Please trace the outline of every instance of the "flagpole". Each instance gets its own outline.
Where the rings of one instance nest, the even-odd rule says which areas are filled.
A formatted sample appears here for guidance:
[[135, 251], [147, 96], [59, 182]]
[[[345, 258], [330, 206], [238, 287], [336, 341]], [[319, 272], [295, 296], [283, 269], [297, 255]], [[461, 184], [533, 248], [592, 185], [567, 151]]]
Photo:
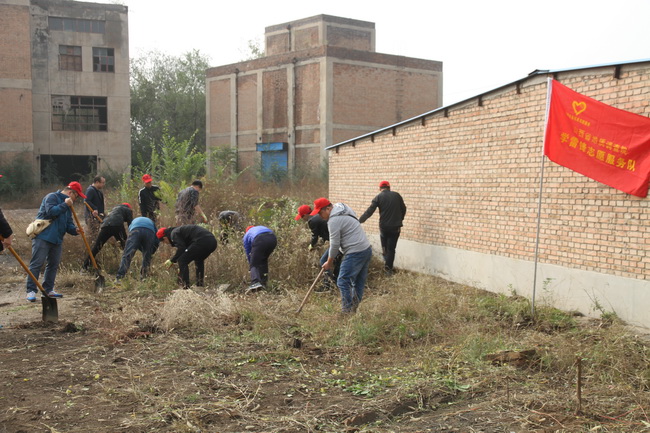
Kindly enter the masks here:
[[[541, 221], [542, 195], [543, 188], [544, 172], [545, 162], [544, 145], [542, 147], [542, 156], [540, 172], [539, 194], [538, 203], [537, 217], [536, 238], [535, 242], [534, 265], [533, 287], [531, 307], [531, 313], [534, 318], [535, 314], [535, 310], [536, 288], [539, 252], [539, 244]], [[546, 143], [546, 137], [549, 115], [552, 84], [552, 78], [548, 76], [547, 83], [547, 94], [546, 115], [544, 127], [544, 144]]]

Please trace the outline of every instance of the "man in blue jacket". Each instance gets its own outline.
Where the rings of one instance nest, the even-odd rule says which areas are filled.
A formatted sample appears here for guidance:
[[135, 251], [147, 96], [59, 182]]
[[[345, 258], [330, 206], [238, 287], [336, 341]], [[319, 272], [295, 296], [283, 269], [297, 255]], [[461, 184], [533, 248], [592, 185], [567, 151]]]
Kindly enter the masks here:
[[157, 250], [159, 246], [159, 240], [156, 236], [156, 228], [154, 223], [149, 217], [138, 217], [133, 219], [129, 226], [129, 233], [122, 256], [120, 265], [117, 272], [116, 281], [119, 285], [120, 280], [125, 276], [129, 269], [133, 257], [138, 250], [141, 251], [143, 257], [141, 271], [141, 278], [147, 277], [150, 266], [152, 256]]
[[[59, 298], [63, 297], [53, 289], [59, 265], [61, 260], [63, 239], [66, 233], [77, 236], [82, 230], [73, 223], [71, 208], [77, 198], [86, 199], [79, 182], [74, 181], [60, 191], [47, 194], [41, 204], [36, 219], [43, 219], [52, 220], [51, 224], [32, 240], [32, 255], [29, 266], [30, 271], [38, 280], [41, 269], [45, 263], [44, 279], [42, 285], [48, 296], [52, 298]], [[35, 302], [37, 287], [29, 276], [26, 283], [27, 301]]]

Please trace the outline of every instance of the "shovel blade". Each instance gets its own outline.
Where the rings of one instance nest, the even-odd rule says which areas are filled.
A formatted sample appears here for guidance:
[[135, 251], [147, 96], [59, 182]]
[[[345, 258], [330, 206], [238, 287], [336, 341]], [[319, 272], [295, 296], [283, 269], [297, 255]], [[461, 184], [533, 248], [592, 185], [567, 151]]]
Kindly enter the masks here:
[[56, 299], [43, 296], [41, 299], [42, 301], [42, 321], [47, 322], [58, 323], [58, 308]]
[[104, 276], [100, 273], [98, 272], [95, 279], [95, 293], [100, 294], [98, 293], [102, 293], [104, 288], [105, 288], [105, 280]]

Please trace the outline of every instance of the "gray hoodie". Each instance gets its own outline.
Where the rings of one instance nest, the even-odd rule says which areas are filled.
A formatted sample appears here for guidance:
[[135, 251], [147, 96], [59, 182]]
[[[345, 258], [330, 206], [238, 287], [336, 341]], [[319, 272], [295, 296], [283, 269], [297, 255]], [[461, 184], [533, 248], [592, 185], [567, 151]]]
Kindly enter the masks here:
[[334, 204], [327, 223], [330, 237], [330, 242], [329, 257], [336, 257], [340, 248], [344, 254], [360, 252], [368, 249], [371, 245], [354, 212], [350, 207], [343, 203]]

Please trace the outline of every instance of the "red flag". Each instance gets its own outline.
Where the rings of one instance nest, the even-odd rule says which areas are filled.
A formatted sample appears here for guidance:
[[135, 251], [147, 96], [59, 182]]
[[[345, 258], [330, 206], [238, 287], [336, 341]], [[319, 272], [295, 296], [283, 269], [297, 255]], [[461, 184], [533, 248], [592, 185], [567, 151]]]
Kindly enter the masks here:
[[650, 173], [650, 118], [615, 108], [576, 92], [552, 79], [550, 102], [544, 146], [544, 154], [552, 161], [595, 180], [632, 195], [643, 197], [647, 196]]

